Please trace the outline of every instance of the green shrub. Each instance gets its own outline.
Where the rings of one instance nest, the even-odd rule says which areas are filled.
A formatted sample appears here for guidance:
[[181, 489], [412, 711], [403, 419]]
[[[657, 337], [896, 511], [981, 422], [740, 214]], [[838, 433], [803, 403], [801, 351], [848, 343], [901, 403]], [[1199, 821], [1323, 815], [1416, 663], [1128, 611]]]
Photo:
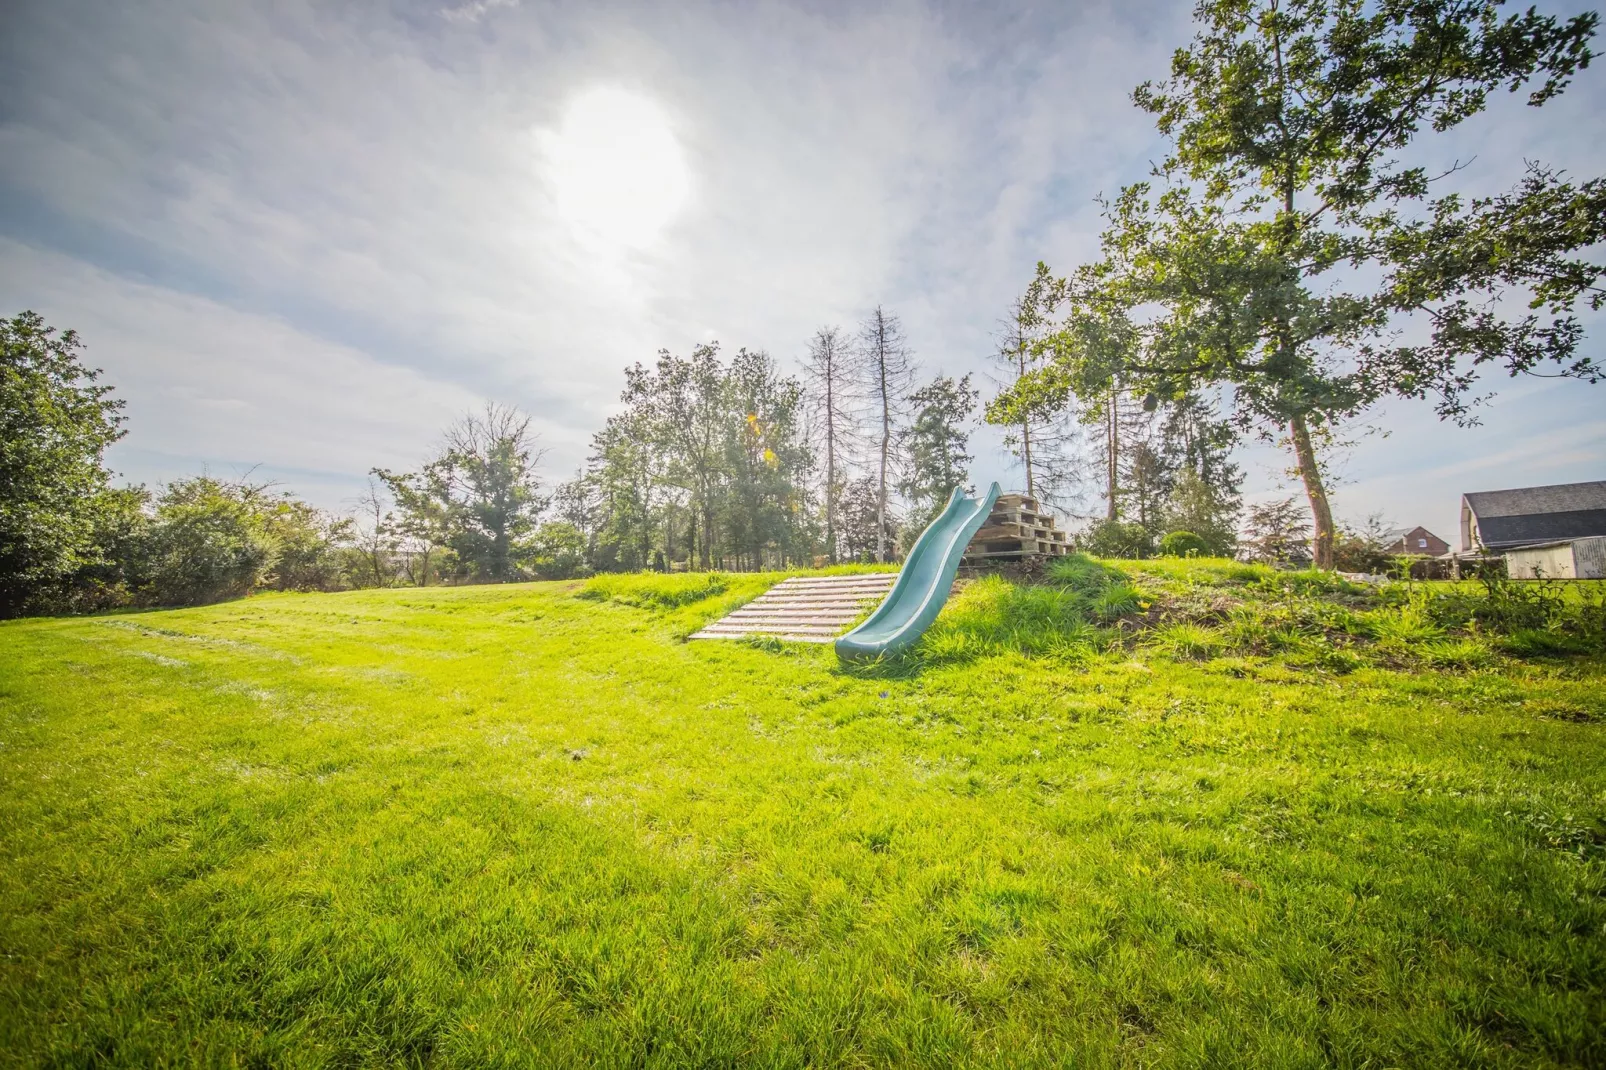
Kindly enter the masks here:
[[1379, 541], [1363, 533], [1342, 531], [1335, 540], [1333, 548], [1334, 566], [1337, 571], [1373, 574], [1389, 574], [1396, 562], [1393, 556], [1385, 552]]
[[333, 517], [301, 501], [287, 497], [274, 497], [263, 495], [254, 502], [261, 511], [266, 530], [276, 545], [275, 561], [265, 584], [273, 589], [306, 591], [338, 589], [345, 586], [344, 561], [340, 546], [350, 538], [354, 526], [352, 520]]
[[572, 524], [564, 521], [549, 521], [537, 527], [529, 542], [529, 567], [538, 578], [551, 580], [576, 578], [587, 574], [586, 558], [587, 544], [585, 535]]
[[1561, 629], [1567, 625], [1570, 614], [1565, 584], [1554, 582], [1526, 582], [1509, 580], [1502, 575], [1488, 574], [1479, 577], [1485, 597], [1473, 608], [1473, 616], [1481, 623], [1497, 631], [1512, 632], [1521, 629]]
[[1113, 520], [1105, 520], [1097, 523], [1077, 537], [1076, 543], [1079, 549], [1099, 557], [1136, 560], [1154, 556], [1154, 543], [1152, 534], [1139, 524]]
[[1159, 542], [1159, 552], [1161, 556], [1186, 558], [1204, 556], [1208, 551], [1207, 543], [1203, 538], [1189, 531], [1174, 531], [1164, 536]]
[[141, 565], [143, 599], [161, 605], [195, 605], [243, 596], [264, 584], [278, 557], [279, 547], [256, 489], [203, 476], [170, 484], [157, 504], [154, 520], [144, 541]]

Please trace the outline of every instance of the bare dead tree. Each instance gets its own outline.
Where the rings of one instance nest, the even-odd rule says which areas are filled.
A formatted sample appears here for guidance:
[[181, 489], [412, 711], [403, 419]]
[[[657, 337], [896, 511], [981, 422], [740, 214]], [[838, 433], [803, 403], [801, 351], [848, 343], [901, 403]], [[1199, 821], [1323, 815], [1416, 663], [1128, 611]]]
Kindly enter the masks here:
[[877, 562], [887, 561], [886, 524], [890, 473], [895, 461], [896, 429], [907, 414], [908, 400], [915, 378], [913, 359], [897, 317], [878, 305], [861, 325], [859, 339], [858, 379], [870, 406], [870, 417], [878, 426], [876, 434], [878, 471], [877, 538]]
[[[1000, 345], [993, 355], [995, 362], [1005, 368], [1011, 385], [1025, 377], [1031, 358], [1030, 349], [1033, 338], [1030, 308], [1022, 298], [1017, 298], [1012, 304], [998, 340]], [[1023, 408], [1020, 416], [1018, 441], [1010, 442], [1006, 437], [1006, 442], [1020, 457], [1025, 472], [1027, 497], [1036, 498], [1034, 461], [1032, 454], [1032, 420], [1030, 414]]]
[[396, 546], [391, 530], [391, 520], [387, 498], [378, 481], [370, 475], [365, 491], [355, 498], [355, 548], [362, 562], [363, 584], [378, 587], [389, 586], [393, 578], [393, 559]]
[[827, 558], [832, 565], [838, 562], [838, 540], [844, 471], [849, 453], [859, 441], [858, 422], [860, 396], [855, 379], [855, 370], [851, 346], [838, 327], [828, 326], [819, 329], [810, 341], [807, 355], [801, 363], [810, 403], [810, 416], [823, 442], [825, 461], [823, 501]]

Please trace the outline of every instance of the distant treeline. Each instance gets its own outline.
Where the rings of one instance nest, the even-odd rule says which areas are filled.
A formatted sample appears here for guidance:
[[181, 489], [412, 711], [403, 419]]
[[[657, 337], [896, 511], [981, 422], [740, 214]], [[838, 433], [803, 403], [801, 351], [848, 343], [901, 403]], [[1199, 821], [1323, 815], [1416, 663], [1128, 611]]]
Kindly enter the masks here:
[[[1496, 92], [1526, 92], [1529, 106], [1545, 106], [1589, 66], [1599, 16], [1503, 12], [1499, 0], [1366, 5], [1207, 1], [1194, 10], [1194, 38], [1174, 53], [1169, 76], [1132, 91], [1167, 144], [1151, 176], [1100, 202], [1105, 222], [1096, 257], [1057, 277], [1044, 263], [1013, 308], [995, 355], [1002, 372], [984, 417], [1004, 429], [1027, 492], [1088, 521], [1078, 544], [1104, 556], [1242, 552], [1264, 560], [1376, 571], [1377, 539], [1338, 528], [1329, 499], [1329, 450], [1353, 419], [1383, 401], [1431, 402], [1441, 418], [1471, 421], [1489, 372], [1603, 381], [1606, 367], [1585, 345], [1584, 316], [1606, 306], [1599, 251], [1606, 242], [1606, 178], [1576, 178], [1534, 161], [1513, 187], [1479, 196], [1440, 186], [1464, 168], [1429, 173], [1408, 150], [1479, 115]], [[624, 410], [596, 434], [587, 464], [549, 492], [527, 417], [495, 405], [451, 427], [439, 452], [415, 472], [377, 471], [358, 516], [334, 518], [265, 485], [200, 476], [161, 489], [113, 488], [101, 455], [123, 432], [120, 403], [77, 358], [78, 340], [26, 312], [0, 325], [0, 615], [115, 605], [203, 602], [257, 589], [500, 581], [635, 569], [754, 569], [845, 560], [893, 560], [969, 474], [968, 435], [981, 393], [969, 379], [921, 373], [895, 316], [878, 306], [853, 333], [820, 329], [797, 376], [786, 375], [765, 352], [742, 350], [726, 361], [712, 344], [625, 370]], [[1247, 435], [1284, 443], [1305, 496], [1252, 508], [1239, 546], [1240, 474], [1229, 453]]]
[[[28, 311], [0, 324], [4, 353], [4, 500], [0, 517], [0, 610], [4, 615], [211, 602], [257, 591], [511, 581], [643, 569], [760, 569], [850, 561], [895, 561], [957, 486], [969, 484], [969, 439], [981, 394], [967, 377], [921, 376], [895, 316], [878, 307], [855, 334], [825, 327], [812, 339], [799, 375], [787, 375], [766, 352], [742, 350], [725, 360], [714, 343], [625, 369], [624, 407], [594, 436], [589, 461], [568, 480], [551, 485], [527, 415], [493, 404], [448, 427], [435, 454], [415, 471], [373, 470], [367, 491], [350, 515], [334, 516], [264, 482], [199, 474], [158, 488], [116, 487], [102, 462], [104, 449], [125, 433], [121, 402], [80, 359], [81, 341]], [[1083, 535], [1087, 546], [1107, 553], [1150, 554], [1164, 532], [1182, 526], [1198, 533], [1198, 552], [1230, 552], [1237, 509], [1237, 470], [1225, 461], [1226, 443], [1207, 406], [1192, 397], [1148, 412], [1135, 405], [1086, 451], [1070, 450], [1074, 429], [1042, 426], [1030, 470], [1052, 497], [1095, 481], [1115, 489], [1120, 507]]]

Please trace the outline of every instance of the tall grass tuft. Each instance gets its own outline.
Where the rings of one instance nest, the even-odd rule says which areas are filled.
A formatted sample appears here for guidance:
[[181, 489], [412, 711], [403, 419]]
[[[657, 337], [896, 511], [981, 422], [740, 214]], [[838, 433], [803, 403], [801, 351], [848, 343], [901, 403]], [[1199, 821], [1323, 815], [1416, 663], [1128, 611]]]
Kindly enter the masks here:
[[1225, 642], [1219, 631], [1191, 623], [1174, 623], [1158, 629], [1151, 638], [1151, 645], [1157, 650], [1178, 660], [1208, 660], [1222, 650]]
[[1096, 593], [1128, 579], [1126, 574], [1083, 553], [1073, 553], [1054, 559], [1046, 569], [1049, 580], [1052, 584], [1079, 592]]
[[1465, 670], [1484, 668], [1493, 662], [1491, 651], [1485, 643], [1475, 638], [1435, 640], [1424, 644], [1421, 653], [1424, 661], [1433, 668]]
[[729, 585], [729, 578], [723, 573], [623, 573], [598, 575], [587, 581], [578, 593], [578, 597], [599, 601], [610, 601], [641, 608], [672, 609], [692, 604], [724, 593]]
[[921, 644], [921, 654], [929, 660], [958, 661], [1009, 650], [1030, 654], [1068, 655], [1094, 648], [1105, 636], [1088, 619], [1085, 594], [1069, 588], [1048, 586], [1020, 587], [994, 575], [971, 582], [950, 603]]
[[1408, 647], [1441, 639], [1445, 633], [1443, 627], [1435, 621], [1425, 596], [1419, 596], [1398, 607], [1376, 611], [1366, 619], [1366, 629], [1375, 640], [1382, 644], [1398, 647]]

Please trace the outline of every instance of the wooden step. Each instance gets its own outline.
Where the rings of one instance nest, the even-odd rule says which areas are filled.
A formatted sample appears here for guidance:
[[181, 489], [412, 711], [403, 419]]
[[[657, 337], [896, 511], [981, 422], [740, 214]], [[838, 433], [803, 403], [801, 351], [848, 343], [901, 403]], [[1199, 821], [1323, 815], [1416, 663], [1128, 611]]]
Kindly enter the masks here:
[[787, 625], [774, 628], [741, 628], [712, 625], [689, 637], [695, 639], [740, 638], [747, 635], [772, 635], [786, 637], [804, 636], [823, 641], [831, 641], [842, 633], [842, 628], [838, 626]]
[[1050, 528], [1034, 527], [1012, 524], [1005, 525], [989, 525], [978, 530], [972, 541], [989, 541], [1002, 538], [1034, 538], [1044, 541], [1066, 541], [1066, 533]]
[[731, 640], [740, 639], [750, 635], [769, 637], [791, 642], [826, 644], [834, 642], [837, 637], [836, 632], [829, 635], [803, 634], [778, 631], [774, 632], [722, 632], [705, 630], [688, 637], [694, 640]]
[[791, 577], [717, 621], [711, 622], [689, 638], [694, 639], [735, 639], [750, 635], [762, 635], [800, 642], [831, 642], [870, 607], [885, 596], [897, 579], [896, 572], [817, 577]]
[[845, 614], [793, 613], [777, 614], [764, 613], [740, 615], [732, 614], [722, 619], [724, 623], [751, 625], [766, 625], [782, 623], [811, 623], [836, 625], [845, 624], [860, 615], [856, 612]]

